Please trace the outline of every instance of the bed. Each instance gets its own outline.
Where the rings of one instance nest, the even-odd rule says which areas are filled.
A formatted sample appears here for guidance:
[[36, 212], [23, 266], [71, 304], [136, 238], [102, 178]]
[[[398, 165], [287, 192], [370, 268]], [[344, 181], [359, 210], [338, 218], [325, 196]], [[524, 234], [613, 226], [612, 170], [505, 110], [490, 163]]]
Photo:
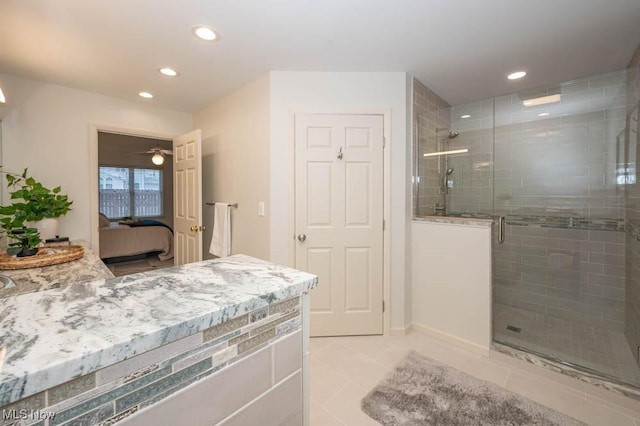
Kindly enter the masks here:
[[138, 255], [147, 253], [158, 252], [158, 258], [162, 261], [173, 258], [173, 231], [166, 225], [156, 221], [142, 221], [128, 225], [117, 223], [105, 223], [101, 217], [101, 226], [99, 230], [100, 258], [103, 259]]

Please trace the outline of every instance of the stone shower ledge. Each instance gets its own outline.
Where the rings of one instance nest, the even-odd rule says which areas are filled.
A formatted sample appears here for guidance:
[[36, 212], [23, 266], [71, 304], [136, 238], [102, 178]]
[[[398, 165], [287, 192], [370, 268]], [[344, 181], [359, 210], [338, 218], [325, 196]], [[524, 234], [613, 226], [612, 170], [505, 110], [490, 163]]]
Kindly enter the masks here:
[[317, 286], [317, 276], [242, 255], [234, 256], [103, 280], [77, 283], [44, 291], [4, 298], [0, 313], [0, 341], [7, 351], [0, 363], [0, 407], [81, 376], [191, 335], [277, 301], [297, 296]]
[[472, 226], [491, 227], [494, 222], [493, 218], [478, 218], [470, 217], [448, 216], [426, 216], [424, 217], [419, 217], [413, 218], [413, 222], [420, 223], [434, 223], [449, 224], [467, 226]]

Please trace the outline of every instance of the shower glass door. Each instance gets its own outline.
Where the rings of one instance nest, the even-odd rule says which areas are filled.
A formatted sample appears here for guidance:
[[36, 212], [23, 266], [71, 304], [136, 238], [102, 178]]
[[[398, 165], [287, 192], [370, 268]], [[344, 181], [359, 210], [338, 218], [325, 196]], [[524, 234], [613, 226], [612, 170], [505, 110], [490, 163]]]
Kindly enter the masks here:
[[[494, 341], [582, 368], [613, 380], [640, 386], [640, 373], [636, 357], [625, 335], [625, 265], [624, 174], [621, 170], [620, 135], [625, 130], [625, 72], [618, 72], [574, 81], [530, 92], [495, 98], [493, 205], [496, 223], [493, 241], [494, 265], [494, 302], [493, 309]], [[500, 243], [497, 237], [498, 219], [504, 217], [504, 242]]]

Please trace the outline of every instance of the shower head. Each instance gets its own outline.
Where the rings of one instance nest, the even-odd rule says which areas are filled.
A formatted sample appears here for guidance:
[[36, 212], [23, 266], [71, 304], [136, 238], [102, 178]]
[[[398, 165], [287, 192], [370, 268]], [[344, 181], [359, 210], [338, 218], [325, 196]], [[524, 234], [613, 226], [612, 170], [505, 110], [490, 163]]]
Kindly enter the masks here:
[[446, 171], [445, 175], [447, 176], [451, 175], [454, 171], [454, 168], [448, 168]]
[[459, 134], [459, 133], [450, 129], [446, 128], [436, 128], [436, 132], [446, 131], [448, 134], [447, 138], [449, 139], [453, 139], [460, 135]]

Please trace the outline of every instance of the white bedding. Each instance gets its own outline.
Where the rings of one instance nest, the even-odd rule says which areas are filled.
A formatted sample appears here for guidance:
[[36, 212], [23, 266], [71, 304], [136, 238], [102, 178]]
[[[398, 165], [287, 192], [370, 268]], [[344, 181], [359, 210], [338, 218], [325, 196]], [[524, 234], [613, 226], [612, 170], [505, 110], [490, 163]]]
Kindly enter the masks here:
[[173, 234], [170, 229], [162, 226], [144, 226], [132, 227], [115, 223], [111, 223], [109, 226], [100, 228], [99, 232], [100, 252], [100, 258], [105, 259], [114, 257], [129, 256], [159, 251], [158, 258], [161, 260], [167, 260], [173, 258]]

